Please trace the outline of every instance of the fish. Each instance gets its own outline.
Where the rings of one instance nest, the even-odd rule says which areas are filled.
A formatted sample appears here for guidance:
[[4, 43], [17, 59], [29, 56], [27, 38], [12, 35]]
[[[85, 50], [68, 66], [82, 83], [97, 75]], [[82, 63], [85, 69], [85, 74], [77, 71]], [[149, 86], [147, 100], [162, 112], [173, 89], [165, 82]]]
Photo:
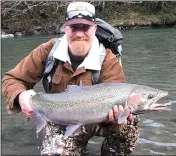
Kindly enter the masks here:
[[65, 91], [61, 93], [49, 93], [41, 92], [37, 93], [31, 97], [31, 105], [33, 112], [34, 119], [36, 123], [37, 129], [38, 134], [45, 126], [49, 122], [63, 125], [67, 125], [66, 131], [64, 136], [69, 136], [80, 130], [83, 125], [99, 123], [103, 122], [108, 121], [108, 113], [114, 105], [122, 105], [124, 109], [123, 111], [118, 113], [118, 123], [121, 124], [126, 120], [130, 113], [136, 115], [147, 113], [152, 111], [165, 110], [170, 110], [169, 106], [170, 107], [173, 102], [161, 103], [157, 103], [158, 100], [168, 95], [168, 92], [163, 90], [158, 89], [143, 85], [126, 83], [103, 83], [90, 86], [83, 86], [69, 85]]

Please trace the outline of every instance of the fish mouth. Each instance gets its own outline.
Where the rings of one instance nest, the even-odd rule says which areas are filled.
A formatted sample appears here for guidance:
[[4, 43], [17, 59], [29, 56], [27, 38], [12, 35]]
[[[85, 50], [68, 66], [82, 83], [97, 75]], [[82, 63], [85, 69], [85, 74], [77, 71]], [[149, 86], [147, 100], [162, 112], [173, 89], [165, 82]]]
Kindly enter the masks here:
[[151, 104], [150, 104], [148, 109], [151, 111], [166, 110], [170, 110], [170, 106], [172, 105], [172, 102], [170, 101], [166, 103], [159, 103], [157, 102], [168, 95], [168, 92], [166, 92], [160, 95], [160, 96], [155, 99], [154, 100]]
[[152, 106], [151, 110], [155, 111], [156, 109], [156, 111], [159, 110], [171, 110], [170, 107], [172, 104], [176, 104], [176, 101], [168, 101], [170, 102], [159, 104], [158, 103], [152, 104], [155, 106]]
[[148, 109], [152, 111], [163, 110], [170, 110], [170, 106], [172, 105], [172, 102], [170, 101], [166, 103], [163, 103], [159, 104], [161, 103], [156, 103], [152, 105], [153, 106]]
[[174, 103], [171, 101], [170, 101], [166, 103], [158, 103], [158, 101], [164, 97], [166, 97], [168, 94], [168, 92], [165, 92], [161, 94], [161, 95], [150, 100], [141, 107], [132, 113], [136, 115], [139, 114], [143, 114], [153, 111], [166, 110], [170, 110], [170, 106]]

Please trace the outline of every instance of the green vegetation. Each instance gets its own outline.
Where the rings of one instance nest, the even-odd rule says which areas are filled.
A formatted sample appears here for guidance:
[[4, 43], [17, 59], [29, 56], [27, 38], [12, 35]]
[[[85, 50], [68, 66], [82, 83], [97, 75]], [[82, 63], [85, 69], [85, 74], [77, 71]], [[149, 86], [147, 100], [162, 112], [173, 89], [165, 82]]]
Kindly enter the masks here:
[[[101, 18], [107, 21], [113, 25], [124, 29], [134, 27], [149, 27], [153, 26], [160, 27], [165, 27], [169, 26], [174, 27], [176, 26], [176, 2], [172, 1], [131, 1], [127, 2], [105, 1], [90, 1], [95, 5], [97, 17]], [[55, 33], [55, 29], [57, 28], [60, 23], [64, 21], [66, 8], [69, 2], [69, 1], [63, 2], [65, 1], [5, 1], [1, 3], [1, 28], [7, 33], [21, 32], [25, 32], [25, 34], [35, 34], [36, 29], [40, 33], [46, 34], [47, 33]]]

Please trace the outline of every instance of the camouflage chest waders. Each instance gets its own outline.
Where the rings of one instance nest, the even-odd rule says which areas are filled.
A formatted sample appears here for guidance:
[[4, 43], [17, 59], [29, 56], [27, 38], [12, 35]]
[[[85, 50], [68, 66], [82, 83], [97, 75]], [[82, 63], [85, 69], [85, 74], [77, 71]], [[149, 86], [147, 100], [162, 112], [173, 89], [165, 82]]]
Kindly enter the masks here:
[[50, 155], [67, 156], [86, 156], [86, 148], [88, 141], [93, 135], [95, 127], [95, 125], [87, 125], [82, 127], [81, 131], [73, 136], [72, 136], [65, 138], [63, 136], [65, 132], [66, 128], [66, 126], [64, 126], [56, 125], [48, 123], [44, 130], [40, 133], [43, 133], [40, 135], [42, 140], [41, 153], [42, 156]]
[[55, 125], [50, 123], [48, 123], [44, 130], [40, 133], [42, 133], [41, 137], [42, 137], [41, 155], [44, 156], [52, 155], [65, 156], [88, 156], [88, 153], [86, 153], [86, 147], [90, 138], [93, 136], [101, 136], [105, 137], [101, 147], [101, 156], [108, 156], [127, 155], [131, 153], [134, 149], [138, 138], [139, 137], [138, 120], [134, 120], [133, 122], [128, 122], [127, 124], [121, 125], [115, 124], [111, 124], [108, 126], [101, 127], [96, 124], [83, 126], [83, 127], [80, 132], [72, 136], [65, 138], [63, 138], [66, 128], [66, 126]]

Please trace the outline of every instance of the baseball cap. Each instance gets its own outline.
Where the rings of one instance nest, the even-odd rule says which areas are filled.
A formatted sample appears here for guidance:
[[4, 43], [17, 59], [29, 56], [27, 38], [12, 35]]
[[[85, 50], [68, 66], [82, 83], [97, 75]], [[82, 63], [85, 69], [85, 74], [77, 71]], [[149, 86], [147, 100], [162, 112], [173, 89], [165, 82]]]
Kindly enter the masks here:
[[95, 7], [91, 4], [87, 2], [73, 2], [69, 4], [67, 8], [67, 12], [65, 24], [68, 25], [78, 24], [95, 25]]

